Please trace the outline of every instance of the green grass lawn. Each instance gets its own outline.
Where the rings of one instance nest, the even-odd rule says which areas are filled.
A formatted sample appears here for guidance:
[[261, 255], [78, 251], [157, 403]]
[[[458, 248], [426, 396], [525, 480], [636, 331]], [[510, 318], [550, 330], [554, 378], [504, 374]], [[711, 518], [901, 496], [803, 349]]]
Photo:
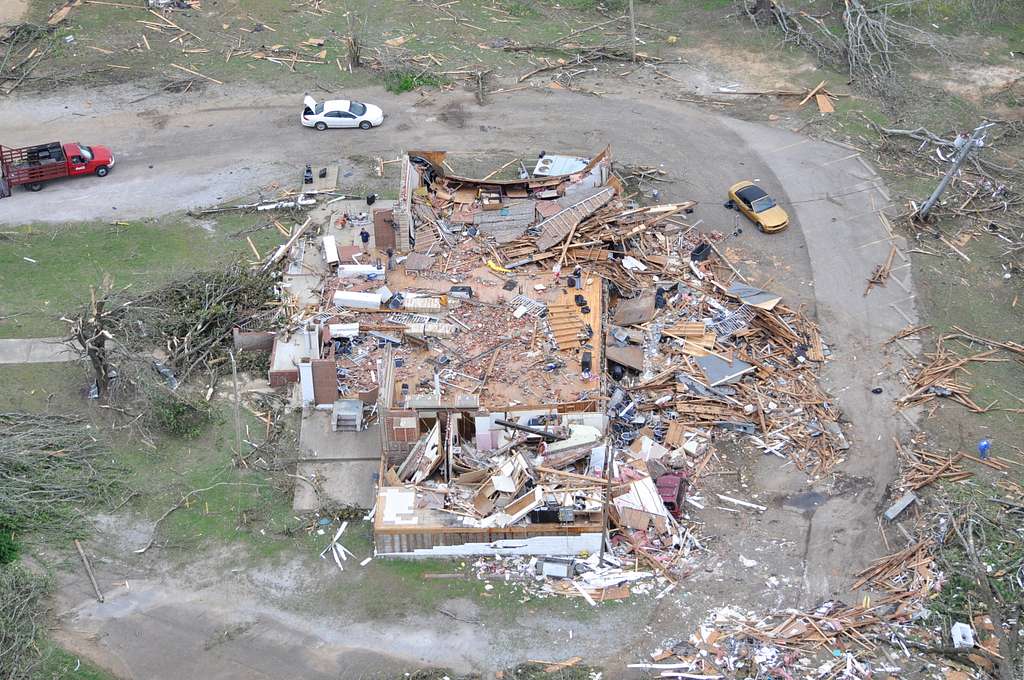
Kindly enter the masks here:
[[[226, 83], [253, 81], [296, 88], [296, 82], [328, 89], [362, 86], [380, 80], [382, 66], [401, 69], [401, 59], [416, 55], [426, 58], [412, 69], [439, 73], [494, 68], [499, 75], [517, 73], [536, 63], [537, 54], [504, 51], [503, 43], [543, 44], [626, 12], [626, 0], [459, 0], [447, 3], [365, 0], [325, 1], [322, 12], [315, 12], [305, 3], [289, 3], [278, 0], [223, 0], [203, 5], [202, 10], [164, 12], [165, 21], [146, 10], [141, 0], [127, 2], [79, 5], [57, 29], [56, 49], [49, 65], [55, 73], [78, 74], [78, 82], [117, 82], [158, 76], [170, 80], [187, 80], [192, 76], [170, 65], [177, 64]], [[735, 0], [647, 0], [635, 3], [644, 53], [660, 55], [665, 34], [681, 36], [681, 46], [714, 43], [721, 47], [735, 44], [770, 52], [785, 73], [787, 54], [809, 58], [800, 48], [780, 47], [780, 33], [758, 30], [737, 15]], [[1006, 46], [992, 46], [992, 54], [1006, 60], [1008, 50], [1024, 48], [1024, 4], [1016, 0], [989, 0], [981, 4], [955, 0], [923, 0], [892, 11], [898, 18], [929, 31], [951, 36], [979, 35], [1000, 37]], [[624, 22], [574, 35], [574, 43], [625, 43], [627, 30]], [[354, 30], [369, 68], [349, 72], [339, 66], [348, 59], [344, 37]], [[42, 24], [55, 5], [51, 0], [31, 0], [29, 20]], [[271, 55], [282, 49], [308, 63], [282, 64], [252, 57], [252, 53]], [[820, 3], [797, 0], [786, 6], [818, 15]], [[173, 40], [179, 31], [168, 26], [170, 20], [191, 34], [184, 42]], [[919, 49], [909, 54], [912, 61], [937, 57]], [[386, 47], [387, 40], [404, 40], [398, 48]], [[214, 83], [197, 78], [200, 87], [218, 87]], [[323, 40], [323, 44], [306, 44], [309, 39]]]
[[55, 363], [53, 364], [14, 364], [0, 365], [0, 409], [11, 411], [44, 412], [57, 412], [66, 408], [77, 413], [81, 408], [89, 375], [85, 367], [76, 363]]
[[[175, 277], [239, 258], [252, 259], [253, 255], [244, 237], [232, 237], [240, 229], [265, 222], [264, 217], [244, 214], [226, 214], [201, 226], [191, 219], [173, 216], [158, 220], [113, 224], [99, 222], [56, 225], [30, 225], [17, 228], [0, 236], [0, 286], [4, 291], [0, 304], [0, 338], [60, 336], [66, 331], [60, 315], [71, 313], [89, 300], [90, 286], [99, 285], [106, 274], [112, 275], [116, 287], [130, 285], [142, 289], [156, 286]], [[272, 227], [249, 235], [262, 254], [281, 242], [281, 235]]]
[[[933, 325], [933, 338], [953, 331], [952, 326], [957, 325], [977, 335], [1000, 341], [1019, 340], [1024, 321], [1024, 305], [1020, 304], [1020, 283], [1013, 278], [1003, 279], [1002, 256], [1005, 242], [985, 233], [960, 247], [972, 259], [970, 263], [952, 254], [942, 242], [924, 237], [919, 248], [939, 253], [940, 257], [916, 254], [914, 271], [918, 310], [924, 322]], [[940, 400], [940, 417], [926, 421], [925, 426], [934, 433], [937, 445], [972, 452], [978, 440], [988, 437], [995, 447], [1020, 446], [1020, 433], [1024, 427], [1024, 415], [997, 410], [975, 415], [954, 402]], [[1003, 353], [1004, 363], [970, 363], [956, 377], [958, 382], [973, 386], [971, 397], [981, 408], [997, 402], [996, 407], [1024, 409], [1024, 365]], [[948, 341], [947, 348], [964, 356], [983, 351], [981, 345], [970, 349], [955, 341]]]
[[[118, 439], [113, 454], [130, 470], [125, 487], [140, 494], [126, 506], [138, 517], [154, 520], [192, 490], [210, 488], [187, 498], [187, 502], [164, 521], [158, 530], [157, 543], [165, 543], [171, 556], [191, 554], [195, 549], [205, 546], [239, 542], [247, 546], [254, 557], [271, 557], [296, 543], [288, 534], [299, 524], [291, 512], [290, 486], [280, 476], [253, 470], [238, 469], [233, 463], [234, 425], [230, 409], [224, 408], [218, 414], [217, 421], [198, 438], [185, 440], [160, 436], [153, 441], [155, 448], [141, 444], [134, 438]], [[243, 437], [256, 443], [262, 440], [263, 424], [243, 410]], [[243, 451], [250, 448], [243, 443]]]
[[[112, 444], [111, 455], [124, 471], [121, 498], [137, 493], [124, 507], [142, 522], [153, 521], [191, 490], [220, 485], [190, 498], [188, 504], [169, 515], [158, 530], [157, 544], [168, 544], [170, 556], [187, 555], [191, 550], [204, 545], [242, 542], [257, 557], [271, 557], [307, 538], [304, 532], [292, 535], [299, 522], [291, 514], [290, 485], [275, 474], [237, 468], [232, 461], [235, 438], [233, 411], [227, 406], [220, 406], [214, 423], [193, 440], [153, 434], [149, 444], [132, 431], [104, 429]], [[66, 364], [0, 365], [0, 410], [15, 410], [84, 413], [102, 428], [109, 420], [109, 413], [84, 397], [92, 377], [82, 365]], [[265, 425], [243, 408], [241, 412], [244, 439], [257, 443], [263, 439]], [[112, 508], [99, 506], [94, 511], [108, 511]], [[309, 539], [311, 551], [314, 541]]]
[[[592, 608], [582, 598], [551, 595], [538, 597], [524, 592], [517, 581], [506, 582], [500, 578], [478, 579], [472, 566], [477, 557], [446, 559], [375, 559], [364, 568], [350, 569], [338, 574], [336, 587], [326, 588], [315, 606], [324, 606], [330, 611], [357, 611], [367, 619], [393, 619], [397, 617], [436, 613], [452, 600], [464, 599], [478, 606], [480, 620], [490, 625], [513, 625], [519, 616], [540, 613], [586, 621], [614, 614], [610, 611], [623, 606], [647, 607], [650, 603], [636, 598], [626, 601], [610, 601]], [[366, 555], [371, 548], [369, 523], [360, 523], [353, 532], [352, 525], [340, 542], [360, 557], [363, 541], [357, 535], [364, 531]], [[425, 578], [429, 574], [462, 574], [457, 578]], [[327, 536], [319, 542], [326, 546]]]
[[78, 656], [51, 644], [44, 644], [44, 660], [34, 675], [34, 680], [116, 680], [114, 676]]

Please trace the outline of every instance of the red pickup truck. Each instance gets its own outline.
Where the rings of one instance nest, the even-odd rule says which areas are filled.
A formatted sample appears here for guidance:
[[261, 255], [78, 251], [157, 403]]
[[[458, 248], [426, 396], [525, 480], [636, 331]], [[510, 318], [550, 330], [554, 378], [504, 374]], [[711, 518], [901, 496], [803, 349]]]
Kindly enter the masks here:
[[13, 186], [24, 185], [29, 191], [38, 191], [42, 189], [44, 182], [63, 177], [95, 174], [100, 177], [106, 176], [115, 163], [114, 158], [109, 148], [102, 146], [88, 146], [77, 143], [51, 143], [20, 148], [0, 147], [0, 198], [9, 196]]

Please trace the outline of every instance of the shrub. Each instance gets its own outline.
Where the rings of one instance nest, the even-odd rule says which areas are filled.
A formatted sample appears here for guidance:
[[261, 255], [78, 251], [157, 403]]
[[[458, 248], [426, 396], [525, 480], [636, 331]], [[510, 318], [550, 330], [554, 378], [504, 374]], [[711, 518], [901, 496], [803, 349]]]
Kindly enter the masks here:
[[194, 438], [202, 434], [205, 429], [214, 419], [213, 411], [209, 404], [201, 400], [184, 398], [176, 395], [162, 395], [154, 398], [152, 406], [152, 417], [156, 425], [168, 434], [183, 438]]
[[8, 518], [0, 518], [0, 565], [4, 565], [12, 563], [17, 559], [20, 545], [15, 541], [15, 530], [13, 521]]
[[384, 84], [386, 89], [390, 92], [397, 94], [411, 91], [419, 87], [430, 86], [438, 86], [445, 83], [444, 79], [438, 76], [427, 73], [418, 72], [408, 69], [396, 69], [385, 72], [384, 79]]

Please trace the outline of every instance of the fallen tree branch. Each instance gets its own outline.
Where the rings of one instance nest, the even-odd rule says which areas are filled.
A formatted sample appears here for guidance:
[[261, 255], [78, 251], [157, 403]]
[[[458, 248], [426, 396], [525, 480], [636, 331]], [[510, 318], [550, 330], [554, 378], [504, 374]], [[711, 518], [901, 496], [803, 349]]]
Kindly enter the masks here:
[[906, 2], [893, 2], [870, 6], [859, 0], [845, 0], [840, 26], [832, 28], [820, 18], [803, 11], [790, 11], [781, 1], [769, 2], [759, 0], [753, 7], [743, 6], [745, 15], [759, 27], [765, 19], [784, 34], [783, 41], [812, 51], [820, 61], [845, 68], [852, 79], [862, 78], [867, 87], [891, 94], [896, 82], [897, 63], [909, 48], [925, 47], [945, 56], [939, 36], [893, 19], [891, 11], [910, 3]]
[[6, 680], [28, 680], [39, 677], [39, 665], [41, 661], [40, 640], [46, 630], [48, 609], [47, 602], [50, 589], [50, 580], [16, 563], [0, 568], [0, 667]]
[[104, 442], [92, 434], [96, 432], [88, 420], [71, 414], [54, 415], [16, 412], [0, 413], [0, 516], [23, 528], [59, 533], [73, 532], [86, 506], [109, 499], [117, 485], [119, 468], [112, 462]]

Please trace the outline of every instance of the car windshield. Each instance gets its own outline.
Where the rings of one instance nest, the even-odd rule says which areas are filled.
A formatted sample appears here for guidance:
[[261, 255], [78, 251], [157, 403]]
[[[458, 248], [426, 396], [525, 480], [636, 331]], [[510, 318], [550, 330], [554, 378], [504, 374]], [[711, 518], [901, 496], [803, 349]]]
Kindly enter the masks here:
[[763, 212], [777, 205], [771, 197], [766, 195], [754, 200], [751, 205], [754, 212]]
[[365, 114], [367, 109], [366, 105], [362, 103], [355, 101], [351, 101], [349, 111], [357, 116], [361, 116]]
[[83, 145], [79, 145], [81, 155], [86, 162], [90, 161], [94, 159], [94, 154], [91, 148]]

